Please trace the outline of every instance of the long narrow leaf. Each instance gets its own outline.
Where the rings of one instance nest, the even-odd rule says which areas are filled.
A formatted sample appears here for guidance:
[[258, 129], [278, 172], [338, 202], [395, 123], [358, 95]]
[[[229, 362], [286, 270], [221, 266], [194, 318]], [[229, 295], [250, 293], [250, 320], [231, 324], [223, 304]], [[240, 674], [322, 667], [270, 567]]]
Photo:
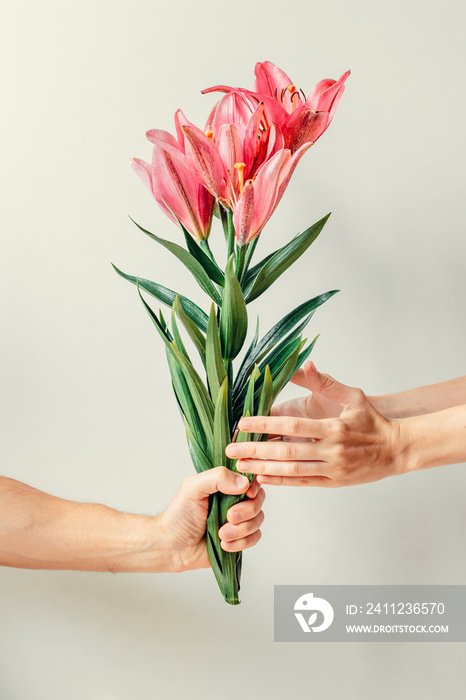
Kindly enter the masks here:
[[229, 415], [228, 402], [229, 398], [228, 383], [228, 378], [225, 377], [216, 399], [213, 432], [213, 462], [214, 466], [223, 466], [230, 467], [230, 462], [225, 453], [225, 449], [231, 440], [229, 420]]
[[138, 287], [139, 295], [144, 306], [155, 326], [174, 358], [181, 367], [183, 371], [191, 396], [192, 401], [197, 410], [207, 441], [207, 448], [211, 448], [213, 436], [212, 428], [214, 412], [214, 408], [206, 388], [193, 366], [168, 338], [159, 320], [151, 308], [145, 301]]
[[176, 320], [175, 305], [175, 301], [172, 308], [171, 321], [173, 336], [174, 340], [173, 341], [175, 345], [180, 351], [188, 360], [190, 359], [182, 340], [177, 324]]
[[[176, 292], [155, 282], [143, 278], [139, 278], [125, 273], [120, 270], [112, 263], [112, 266], [119, 275], [133, 284], [139, 287], [155, 298], [171, 308], [177, 295]], [[181, 304], [186, 313], [198, 326], [201, 330], [206, 331], [208, 318], [204, 311], [193, 302], [184, 296], [179, 295]]]
[[206, 361], [206, 339], [195, 323], [189, 318], [182, 308], [179, 296], [177, 296], [173, 306], [175, 312], [183, 324], [191, 339], [199, 353], [204, 366]]
[[194, 241], [192, 237], [181, 223], [180, 224], [184, 234], [188, 250], [197, 260], [201, 265], [212, 281], [224, 287], [224, 276], [221, 270], [218, 266], [202, 249], [200, 245]]
[[237, 356], [241, 349], [245, 339], [247, 331], [247, 312], [242, 290], [234, 271], [235, 265], [234, 255], [230, 255], [225, 271], [225, 285], [219, 325], [220, 336], [223, 359], [232, 360]]
[[184, 421], [188, 445], [189, 451], [195, 468], [198, 473], [211, 469], [213, 466], [198, 443], [190, 427], [186, 418], [184, 416]]
[[270, 287], [276, 279], [292, 265], [305, 251], [319, 235], [330, 215], [330, 213], [305, 231], [294, 238], [287, 244], [277, 251], [265, 264], [259, 272], [254, 280], [245, 291], [245, 295], [246, 303], [249, 303], [258, 297]]
[[224, 363], [222, 357], [219, 333], [215, 309], [212, 303], [207, 329], [206, 344], [206, 371], [210, 393], [213, 400], [218, 394], [221, 386], [226, 376], [226, 372]]
[[219, 293], [213, 284], [210, 278], [202, 266], [194, 256], [187, 250], [175, 243], [159, 237], [145, 229], [132, 219], [136, 226], [148, 236], [164, 247], [177, 257], [187, 268], [195, 278], [199, 285], [217, 304], [221, 305], [221, 298]]
[[262, 390], [260, 395], [256, 412], [256, 415], [268, 416], [273, 403], [273, 385], [272, 376], [268, 364], [265, 369]]
[[278, 323], [273, 326], [253, 349], [249, 349], [240, 367], [235, 383], [235, 387], [241, 387], [247, 375], [249, 369], [257, 362], [259, 357], [264, 353], [264, 350], [268, 350], [278, 343], [301, 319], [308, 315], [337, 293], [338, 290], [333, 290], [317, 296], [301, 304], [282, 318]]

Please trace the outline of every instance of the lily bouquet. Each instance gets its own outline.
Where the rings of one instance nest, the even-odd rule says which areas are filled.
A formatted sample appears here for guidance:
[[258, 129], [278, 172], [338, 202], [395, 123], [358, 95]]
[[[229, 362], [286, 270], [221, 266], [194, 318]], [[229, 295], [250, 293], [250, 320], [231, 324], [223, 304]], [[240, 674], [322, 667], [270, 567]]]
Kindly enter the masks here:
[[[258, 298], [301, 256], [324, 228], [328, 215], [252, 266], [251, 261], [262, 230], [280, 201], [299, 160], [329, 126], [342, 95], [349, 71], [336, 80], [321, 80], [307, 98], [278, 67], [267, 61], [256, 65], [254, 91], [220, 85], [203, 91], [225, 93], [210, 113], [204, 131], [188, 121], [180, 109], [175, 114], [176, 138], [166, 131], [153, 129], [146, 134], [153, 147], [151, 164], [135, 158], [129, 162], [167, 216], [178, 226], [186, 246], [162, 238], [136, 224], [145, 234], [172, 253], [188, 269], [212, 303], [206, 312], [186, 297], [158, 283], [124, 273], [114, 266], [117, 273], [137, 286], [140, 298], [165, 346], [173, 388], [184, 423], [191, 458], [198, 473], [221, 464], [235, 471], [235, 461], [227, 458], [224, 450], [231, 441], [266, 440], [267, 435], [249, 435], [237, 430], [239, 418], [251, 415], [268, 415], [275, 398], [312, 351], [316, 338], [308, 346], [300, 335], [317, 308], [336, 293], [331, 291], [301, 303], [260, 338], [258, 325], [237, 369], [233, 367], [245, 344], [248, 327], [247, 305]], [[243, 498], [216, 493], [210, 498], [206, 540], [211, 565], [224, 598], [230, 605], [239, 603], [242, 554], [223, 551], [218, 535], [230, 506]], [[214, 215], [220, 219], [226, 244], [225, 266], [218, 263], [208, 244]], [[172, 309], [169, 319], [154, 311], [143, 297], [142, 290]], [[188, 336], [200, 358], [201, 374], [196, 369], [184, 343]]]

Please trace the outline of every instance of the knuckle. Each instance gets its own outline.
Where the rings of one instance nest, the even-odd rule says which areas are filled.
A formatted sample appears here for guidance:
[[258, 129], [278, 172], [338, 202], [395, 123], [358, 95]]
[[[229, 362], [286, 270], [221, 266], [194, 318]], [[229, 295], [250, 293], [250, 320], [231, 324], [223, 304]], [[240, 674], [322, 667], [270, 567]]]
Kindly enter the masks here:
[[290, 476], [296, 477], [297, 476], [301, 476], [302, 472], [302, 466], [300, 462], [293, 462], [290, 464], [290, 468], [289, 470]]
[[182, 488], [185, 489], [190, 489], [193, 484], [194, 486], [194, 483], [196, 479], [196, 475], [189, 475], [184, 478], [181, 484]]
[[247, 452], [250, 457], [255, 458], [257, 455], [257, 448], [256, 443], [252, 442], [250, 443], [248, 443], [248, 447]]
[[286, 425], [287, 433], [288, 434], [294, 434], [299, 433], [301, 428], [302, 422], [299, 418], [289, 418]]
[[343, 462], [345, 458], [346, 452], [344, 445], [340, 443], [337, 443], [333, 448], [333, 459], [338, 463], [339, 463]]
[[295, 449], [293, 444], [291, 443], [283, 443], [283, 444], [281, 448], [281, 455], [284, 460], [288, 460], [292, 459], [295, 455]]
[[353, 398], [354, 402], [360, 404], [365, 402], [366, 398], [365, 392], [362, 389], [358, 388], [354, 388], [353, 391]]
[[325, 374], [321, 374], [321, 387], [324, 389], [329, 389], [334, 384], [335, 380], [329, 375]]

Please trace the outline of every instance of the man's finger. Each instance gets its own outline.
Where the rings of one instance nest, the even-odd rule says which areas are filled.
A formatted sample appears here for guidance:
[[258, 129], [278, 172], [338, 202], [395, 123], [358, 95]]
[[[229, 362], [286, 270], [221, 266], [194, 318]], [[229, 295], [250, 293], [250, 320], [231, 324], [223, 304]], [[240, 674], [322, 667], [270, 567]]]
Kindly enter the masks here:
[[199, 500], [219, 491], [226, 494], [234, 495], [244, 493], [249, 487], [250, 482], [247, 477], [239, 475], [223, 466], [219, 466], [201, 473], [187, 477], [183, 482], [182, 486], [185, 496], [194, 500]]

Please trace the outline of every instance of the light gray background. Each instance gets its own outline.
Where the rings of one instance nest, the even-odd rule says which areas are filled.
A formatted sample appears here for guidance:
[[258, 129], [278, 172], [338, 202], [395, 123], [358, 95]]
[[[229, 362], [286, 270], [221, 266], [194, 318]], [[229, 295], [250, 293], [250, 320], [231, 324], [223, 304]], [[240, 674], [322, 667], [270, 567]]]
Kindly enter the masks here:
[[[259, 303], [263, 330], [304, 299], [336, 287], [343, 291], [315, 314], [310, 333], [322, 333], [313, 357], [319, 368], [370, 393], [387, 392], [439, 381], [464, 374], [465, 334], [464, 123], [464, 9], [460, 0], [314, 1], [210, 3], [86, 0], [79, 2], [17, 0], [2, 9], [0, 50], [1, 72], [1, 384], [2, 472], [65, 498], [102, 502], [130, 512], [161, 511], [191, 468], [160, 342], [131, 287], [114, 274], [109, 261], [203, 299], [178, 263], [135, 229], [127, 214], [165, 236], [178, 236], [127, 165], [130, 156], [151, 157], [144, 131], [154, 127], [173, 129], [172, 114], [180, 105], [192, 121], [202, 123], [215, 98], [199, 95], [202, 88], [218, 83], [252, 86], [254, 62], [268, 59], [280, 65], [306, 93], [319, 79], [353, 71], [331, 128], [300, 164], [283, 202], [264, 233], [259, 250], [266, 252], [330, 211], [334, 212], [322, 235], [302, 261]], [[323, 700], [428, 700], [464, 697], [464, 649], [459, 645], [273, 645], [273, 584], [461, 584], [465, 582], [465, 468], [459, 464], [348, 490], [269, 489], [262, 543], [245, 556], [242, 605], [232, 609], [222, 602], [210, 571], [155, 576], [1, 570], [1, 700], [112, 700], [311, 697]]]

